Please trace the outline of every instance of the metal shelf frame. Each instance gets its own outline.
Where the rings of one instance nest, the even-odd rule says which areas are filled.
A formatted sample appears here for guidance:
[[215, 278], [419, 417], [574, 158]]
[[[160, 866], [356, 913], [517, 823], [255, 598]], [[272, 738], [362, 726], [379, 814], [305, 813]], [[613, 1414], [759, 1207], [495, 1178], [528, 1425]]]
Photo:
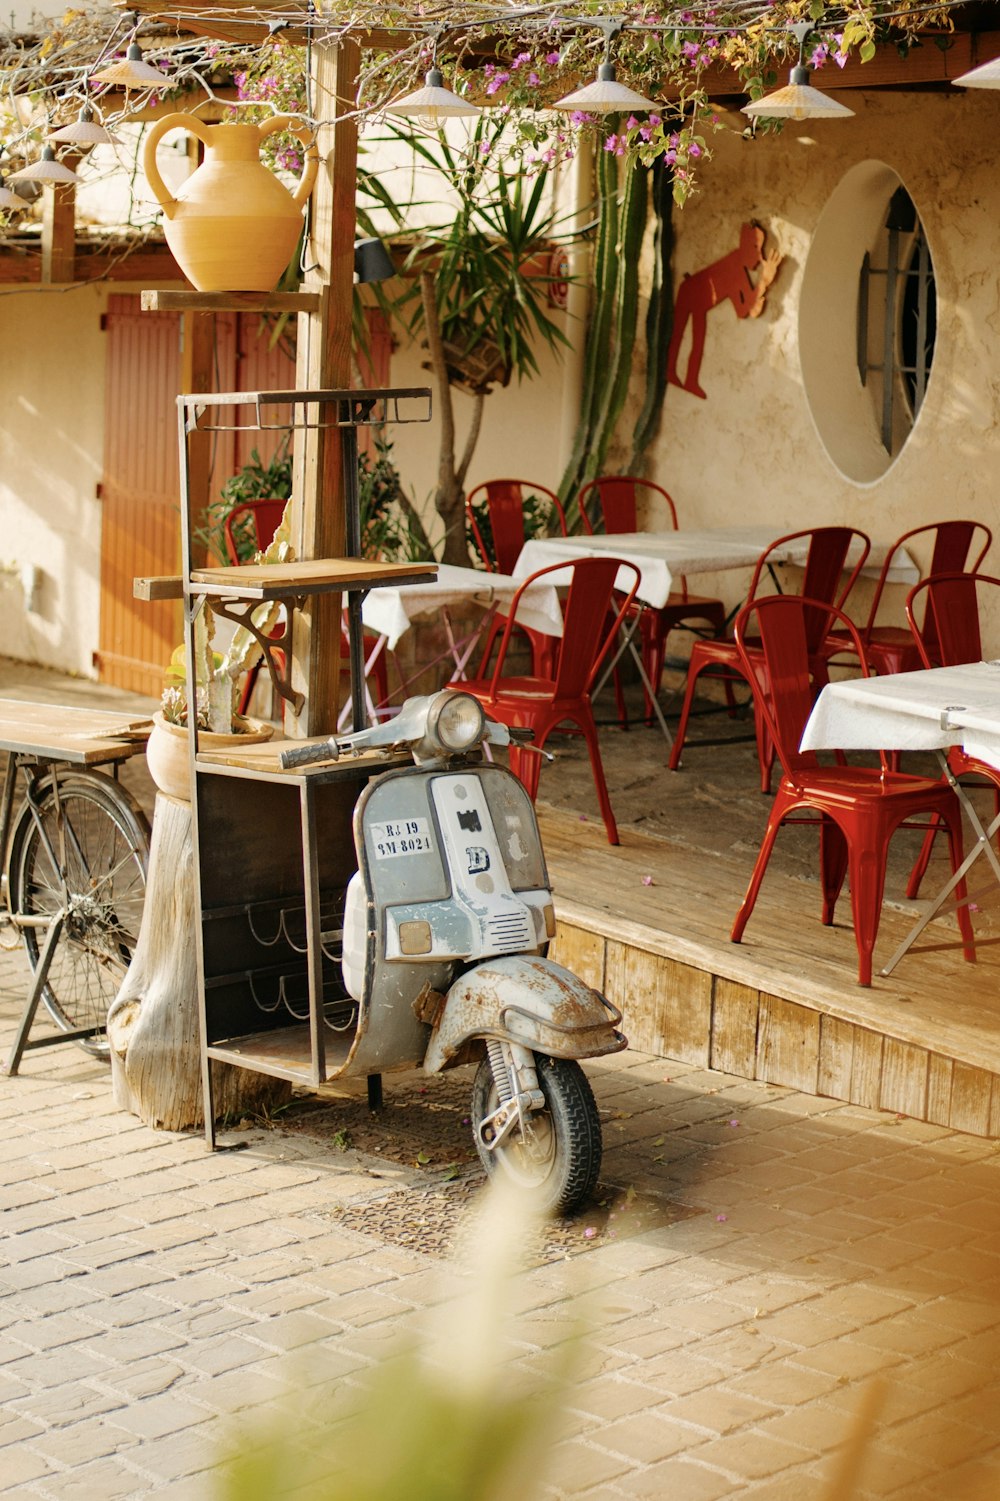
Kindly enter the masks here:
[[[331, 894], [345, 884], [354, 865], [350, 815], [360, 786], [386, 763], [366, 759], [287, 774], [199, 756], [197, 724], [189, 730], [197, 954], [205, 1127], [208, 1146], [216, 1145], [211, 1061], [225, 1062], [302, 1083], [318, 1084], [331, 1075], [326, 1048], [333, 1046], [336, 1073], [355, 1046], [338, 1027], [331, 1035], [327, 1024], [329, 954], [323, 928]], [[281, 600], [288, 608], [282, 646], [290, 679], [292, 612], [313, 594], [341, 591], [347, 600], [354, 729], [364, 728], [364, 663], [361, 606], [365, 593], [380, 583], [411, 582], [436, 575], [436, 564], [374, 564], [361, 558], [357, 429], [365, 425], [430, 420], [430, 391], [426, 388], [188, 393], [177, 398], [180, 471], [183, 611], [187, 684], [196, 693], [195, 621], [206, 600], [219, 600], [219, 613], [253, 630], [263, 648], [272, 680], [286, 698], [292, 696], [288, 682], [280, 684], [266, 639], [254, 630], [250, 610], [260, 600]], [[346, 557], [240, 569], [194, 569], [192, 552], [190, 440], [194, 434], [220, 430], [295, 431], [320, 428], [340, 428], [346, 532]], [[292, 963], [307, 980], [307, 1014], [294, 1026], [264, 1031], [234, 984], [256, 969], [272, 971]], [[239, 928], [239, 912], [260, 901], [302, 905], [305, 946], [265, 956], [254, 936]], [[238, 779], [254, 790], [245, 824], [225, 779]], [[232, 965], [225, 944], [243, 945], [252, 963]], [[337, 831], [324, 845], [320, 827]], [[331, 889], [321, 892], [321, 872]]]

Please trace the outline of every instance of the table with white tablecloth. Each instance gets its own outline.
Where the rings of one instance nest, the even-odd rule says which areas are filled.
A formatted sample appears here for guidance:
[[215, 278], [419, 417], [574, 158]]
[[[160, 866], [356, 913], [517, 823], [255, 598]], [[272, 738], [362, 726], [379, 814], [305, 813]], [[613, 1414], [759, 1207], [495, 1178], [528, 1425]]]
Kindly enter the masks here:
[[[387, 649], [393, 650], [414, 620], [442, 612], [457, 604], [481, 605], [484, 614], [494, 610], [507, 611], [523, 579], [452, 565], [440, 564], [435, 579], [408, 585], [382, 587], [369, 591], [362, 603], [362, 620], [367, 629], [385, 638]], [[562, 614], [555, 584], [539, 583], [529, 587], [521, 598], [516, 619], [520, 625], [549, 635], [562, 636]]]
[[[444, 626], [453, 676], [461, 678], [485, 629], [497, 612], [506, 613], [523, 581], [505, 575], [441, 563], [436, 578], [405, 585], [379, 587], [368, 592], [362, 603], [362, 625], [378, 639], [365, 660], [366, 677], [383, 651], [393, 651], [415, 621], [438, 615]], [[519, 603], [516, 620], [523, 627], [557, 637], [562, 635], [562, 611], [556, 585], [542, 582], [528, 586]], [[451, 607], [463, 605], [476, 606], [481, 613], [473, 629], [463, 636], [455, 633], [450, 614]], [[378, 713], [368, 693], [367, 709], [373, 720]], [[340, 717], [345, 725], [351, 706], [345, 705]], [[421, 673], [435, 664], [430, 662], [421, 665]]]
[[[769, 526], [751, 525], [710, 529], [604, 534], [528, 539], [514, 567], [514, 577], [522, 579], [551, 564], [585, 557], [613, 555], [636, 565], [642, 572], [636, 598], [655, 609], [665, 607], [675, 581], [684, 575], [753, 568], [763, 551], [781, 534]], [[770, 561], [776, 564], [804, 565], [809, 547], [809, 537], [801, 537], [777, 550]], [[888, 581], [915, 584], [921, 574], [905, 551], [893, 562]], [[873, 544], [862, 573], [876, 577], [889, 550], [885, 544]]]
[[971, 802], [949, 769], [946, 754], [948, 747], [959, 747], [969, 756], [1000, 772], [1000, 662], [990, 661], [829, 683], [821, 692], [805, 728], [800, 746], [803, 751], [868, 749], [890, 751], [919, 750], [936, 751], [944, 774], [954, 787], [976, 833], [976, 842], [957, 873], [949, 880], [881, 973], [888, 974], [981, 854], [987, 857], [1000, 883], [1000, 863], [990, 841], [1000, 825], [1000, 815], [985, 830]]

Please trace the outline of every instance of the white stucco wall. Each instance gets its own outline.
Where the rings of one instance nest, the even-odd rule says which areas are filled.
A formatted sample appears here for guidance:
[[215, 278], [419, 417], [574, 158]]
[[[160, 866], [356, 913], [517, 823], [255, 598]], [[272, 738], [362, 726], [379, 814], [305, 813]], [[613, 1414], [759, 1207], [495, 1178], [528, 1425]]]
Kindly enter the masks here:
[[[91, 655], [98, 645], [101, 506], [95, 491], [101, 477], [104, 428], [104, 352], [99, 320], [107, 305], [107, 289], [95, 286], [51, 293], [2, 291], [0, 298], [0, 343], [5, 351], [4, 401], [0, 407], [0, 515], [3, 519], [0, 561], [0, 639], [3, 654], [92, 677]], [[26, 595], [27, 569], [36, 569], [36, 592], [33, 601]]]
[[[740, 138], [744, 118], [732, 114], [733, 131], [713, 138], [714, 160], [703, 168], [700, 194], [676, 215], [675, 278], [697, 271], [736, 246], [741, 222], [756, 218], [785, 257], [761, 318], [739, 320], [728, 303], [710, 312], [701, 378], [705, 401], [671, 385], [647, 471], [673, 494], [683, 524], [717, 526], [748, 520], [769, 522], [777, 533], [823, 523], [852, 523], [884, 542], [915, 526], [947, 516], [966, 516], [988, 523], [999, 539], [985, 566], [1000, 573], [1000, 429], [1000, 281], [995, 250], [1000, 213], [995, 146], [1000, 120], [1000, 94], [974, 90], [951, 94], [851, 93], [839, 96], [856, 112], [854, 119], [805, 121], [753, 141]], [[849, 169], [869, 160], [887, 164], [907, 187], [926, 230], [937, 287], [937, 337], [928, 391], [913, 431], [898, 458], [879, 479], [863, 484], [847, 478], [829, 456], [809, 412], [799, 357], [799, 301], [812, 237], [828, 200]], [[719, 592], [735, 603], [742, 577], [699, 578], [698, 590]], [[844, 269], [856, 287], [859, 263]], [[835, 357], [837, 329], [830, 326], [831, 359]], [[632, 395], [641, 401], [641, 383], [637, 377]], [[854, 350], [853, 325], [846, 342]]]

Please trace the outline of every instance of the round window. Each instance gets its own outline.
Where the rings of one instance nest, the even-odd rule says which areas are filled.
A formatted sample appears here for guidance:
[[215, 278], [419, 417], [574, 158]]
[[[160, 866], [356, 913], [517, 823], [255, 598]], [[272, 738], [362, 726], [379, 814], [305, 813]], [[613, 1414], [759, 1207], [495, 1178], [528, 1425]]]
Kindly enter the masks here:
[[804, 386], [812, 417], [830, 457], [846, 477], [860, 483], [872, 482], [884, 474], [904, 446], [922, 405], [930, 372], [936, 329], [936, 300], [933, 268], [922, 225], [912, 199], [896, 173], [882, 162], [865, 162], [852, 168], [833, 192], [818, 222], [804, 270], [799, 316], [799, 344]]

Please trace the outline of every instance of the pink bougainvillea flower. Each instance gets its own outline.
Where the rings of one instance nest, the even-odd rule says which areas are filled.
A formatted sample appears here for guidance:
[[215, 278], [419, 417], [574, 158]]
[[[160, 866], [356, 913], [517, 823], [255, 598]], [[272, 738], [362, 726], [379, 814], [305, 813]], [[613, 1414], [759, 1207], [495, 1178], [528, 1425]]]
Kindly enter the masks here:
[[720, 1213], [715, 1216], [716, 1222], [726, 1222], [728, 1217], [725, 1213]]
[[646, 874], [641, 877], [642, 885], [650, 887], [654, 885], [654, 878], [650, 875]]
[[546, 54], [544, 61], [550, 66], [558, 66], [560, 62], [560, 53], [557, 51], [553, 51]]
[[589, 1239], [596, 1237], [596, 1228], [592, 1226], [589, 1226], [584, 1229], [584, 1237]]

